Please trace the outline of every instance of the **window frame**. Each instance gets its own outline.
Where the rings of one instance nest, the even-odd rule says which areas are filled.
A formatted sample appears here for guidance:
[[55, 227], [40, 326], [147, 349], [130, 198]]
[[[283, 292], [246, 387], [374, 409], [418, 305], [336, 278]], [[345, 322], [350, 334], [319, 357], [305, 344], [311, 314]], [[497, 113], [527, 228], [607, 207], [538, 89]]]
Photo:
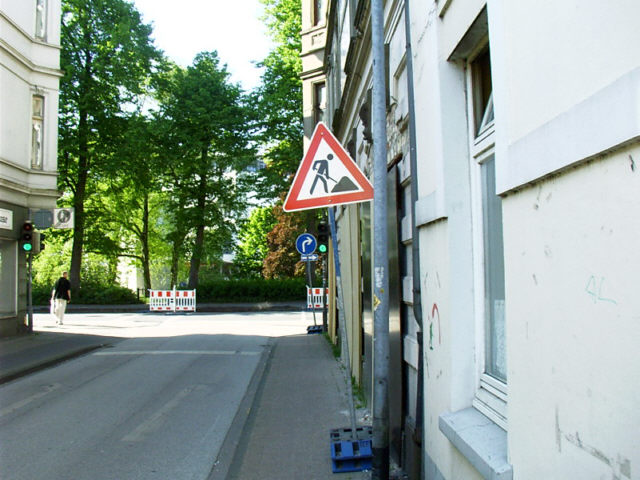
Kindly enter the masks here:
[[316, 27], [324, 25], [326, 22], [327, 8], [328, 4], [328, 0], [312, 0], [312, 26]]
[[[46, 41], [47, 37], [48, 30], [47, 26], [48, 22], [48, 0], [35, 0], [35, 20], [34, 37], [39, 40]], [[41, 28], [38, 27], [41, 25]]]
[[[321, 121], [326, 122], [325, 118], [327, 111], [328, 98], [327, 97], [328, 90], [327, 89], [327, 82], [324, 80], [316, 82], [312, 83], [313, 105], [313, 113], [314, 125]], [[319, 91], [323, 88], [324, 104], [322, 106], [322, 99], [319, 98]]]
[[[46, 104], [46, 97], [40, 93], [31, 94], [31, 114], [30, 157], [30, 169], [43, 170], [44, 166], [45, 152], [45, 126]], [[36, 159], [35, 142], [34, 134], [36, 122], [39, 123], [41, 141], [39, 155]], [[34, 103], [36, 100], [40, 100], [41, 104], [41, 109], [38, 116], [35, 110]]]
[[[503, 429], [507, 431], [507, 410], [508, 392], [507, 383], [496, 378], [487, 373], [487, 349], [489, 348], [487, 307], [485, 298], [487, 286], [485, 260], [485, 219], [484, 204], [485, 188], [482, 169], [486, 161], [493, 158], [495, 162], [496, 147], [495, 118], [487, 121], [493, 108], [493, 90], [490, 95], [485, 110], [477, 115], [478, 93], [477, 74], [472, 63], [490, 47], [487, 35], [471, 53], [465, 61], [465, 68], [467, 100], [467, 123], [469, 143], [469, 154], [472, 202], [472, 220], [474, 261], [474, 291], [476, 342], [476, 393], [472, 403], [474, 407]], [[478, 123], [478, 118], [483, 120]]]

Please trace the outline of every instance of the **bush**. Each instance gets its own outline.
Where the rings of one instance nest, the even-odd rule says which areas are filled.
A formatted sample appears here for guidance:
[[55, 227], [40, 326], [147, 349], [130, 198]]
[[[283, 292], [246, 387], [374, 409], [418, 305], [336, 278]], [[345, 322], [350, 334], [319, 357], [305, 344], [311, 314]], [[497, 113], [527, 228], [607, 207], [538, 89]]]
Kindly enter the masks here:
[[217, 303], [232, 302], [290, 301], [300, 301], [306, 299], [306, 285], [304, 279], [298, 278], [291, 279], [252, 279], [218, 280], [201, 282], [197, 290], [198, 302], [213, 302]]
[[[91, 283], [87, 283], [82, 285], [79, 292], [72, 291], [71, 297], [72, 303], [77, 304], [106, 305], [112, 305], [133, 304], [144, 303], [137, 299], [136, 294], [127, 288], [115, 285], [109, 286], [103, 286]], [[52, 286], [48, 285], [41, 285], [33, 284], [33, 305], [47, 305], [51, 296]]]

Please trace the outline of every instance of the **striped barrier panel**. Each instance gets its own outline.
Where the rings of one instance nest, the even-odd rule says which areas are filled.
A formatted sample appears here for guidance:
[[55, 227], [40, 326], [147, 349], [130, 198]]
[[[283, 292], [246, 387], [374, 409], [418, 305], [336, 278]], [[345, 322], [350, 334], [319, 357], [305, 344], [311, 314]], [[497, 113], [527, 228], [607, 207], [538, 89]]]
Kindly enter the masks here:
[[149, 303], [150, 311], [159, 312], [196, 312], [196, 290], [173, 290], [150, 290]]
[[314, 309], [323, 308], [328, 304], [329, 289], [327, 288], [324, 289], [324, 296], [322, 288], [312, 288], [307, 286], [307, 308], [309, 309], [316, 308]]

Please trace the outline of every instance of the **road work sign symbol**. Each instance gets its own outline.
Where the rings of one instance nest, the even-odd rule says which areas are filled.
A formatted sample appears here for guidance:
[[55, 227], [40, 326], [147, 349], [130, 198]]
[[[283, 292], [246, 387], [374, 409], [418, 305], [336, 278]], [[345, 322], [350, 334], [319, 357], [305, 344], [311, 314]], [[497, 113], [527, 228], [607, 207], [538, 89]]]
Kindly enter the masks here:
[[343, 204], [367, 201], [373, 198], [373, 189], [372, 185], [324, 123], [320, 122], [316, 127], [308, 149], [301, 163], [283, 207], [285, 211], [303, 210]]

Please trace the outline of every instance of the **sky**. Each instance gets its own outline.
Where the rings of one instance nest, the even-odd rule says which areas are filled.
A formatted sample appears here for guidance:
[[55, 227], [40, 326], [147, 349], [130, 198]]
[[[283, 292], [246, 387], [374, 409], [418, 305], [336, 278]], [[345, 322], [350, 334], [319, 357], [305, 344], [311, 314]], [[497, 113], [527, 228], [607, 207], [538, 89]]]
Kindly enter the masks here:
[[272, 46], [265, 27], [260, 19], [263, 13], [263, 7], [259, 0], [132, 0], [136, 7], [142, 14], [144, 23], [152, 23], [154, 44], [165, 52], [166, 56], [183, 67], [191, 65], [194, 57], [198, 52], [217, 50], [222, 63], [227, 64], [227, 69], [231, 74], [231, 82], [240, 83], [245, 90], [253, 89], [259, 84], [261, 71], [254, 64], [264, 59]]

